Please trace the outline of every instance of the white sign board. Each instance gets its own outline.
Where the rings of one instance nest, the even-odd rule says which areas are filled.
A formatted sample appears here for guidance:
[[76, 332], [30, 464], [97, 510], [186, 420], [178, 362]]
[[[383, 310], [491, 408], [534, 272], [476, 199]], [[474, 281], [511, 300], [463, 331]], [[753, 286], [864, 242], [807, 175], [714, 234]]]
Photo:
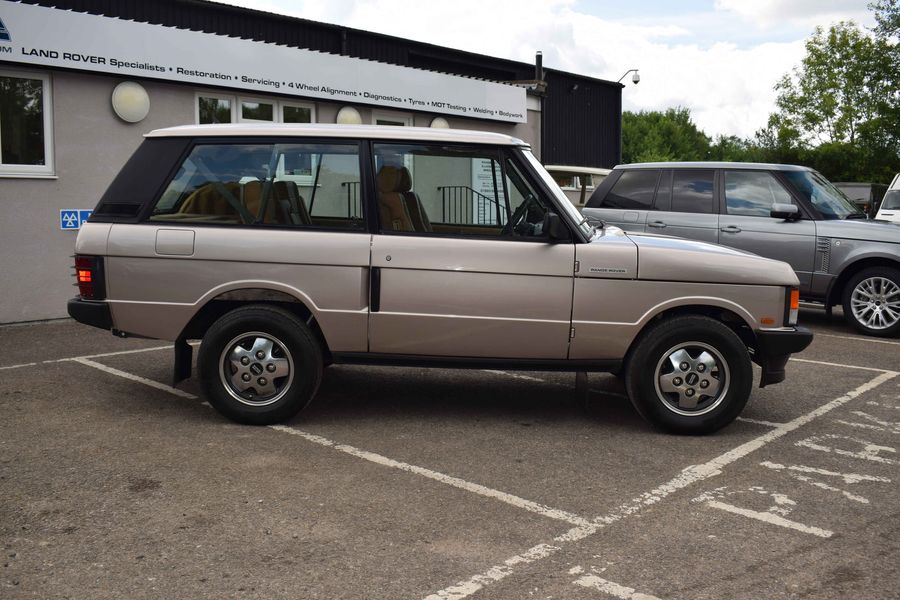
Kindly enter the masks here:
[[232, 88], [241, 90], [284, 94], [354, 104], [370, 104], [395, 108], [520, 123], [526, 122], [526, 92], [519, 87], [354, 58], [199, 32], [31, 5], [1, 2], [0, 17], [9, 35], [9, 42], [0, 39], [0, 61], [73, 69]]

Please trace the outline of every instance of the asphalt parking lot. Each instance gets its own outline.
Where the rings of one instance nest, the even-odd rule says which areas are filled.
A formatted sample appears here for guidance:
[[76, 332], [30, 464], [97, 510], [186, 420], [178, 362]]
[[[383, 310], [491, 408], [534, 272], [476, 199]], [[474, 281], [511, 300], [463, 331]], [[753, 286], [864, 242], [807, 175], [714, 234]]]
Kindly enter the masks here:
[[156, 340], [122, 340], [70, 321], [0, 327], [4, 351], [0, 363], [0, 545], [0, 598], [509, 598], [898, 598], [900, 555], [900, 339], [863, 338], [819, 310], [806, 309], [800, 319], [818, 334], [810, 349], [789, 363], [786, 383], [756, 391], [741, 419], [712, 437], [675, 437], [651, 430], [631, 408], [616, 378], [592, 374], [587, 407], [577, 398], [573, 374], [335, 366], [327, 370], [317, 406], [283, 426], [256, 428], [231, 424], [202, 402], [195, 379], [170, 389], [172, 351]]

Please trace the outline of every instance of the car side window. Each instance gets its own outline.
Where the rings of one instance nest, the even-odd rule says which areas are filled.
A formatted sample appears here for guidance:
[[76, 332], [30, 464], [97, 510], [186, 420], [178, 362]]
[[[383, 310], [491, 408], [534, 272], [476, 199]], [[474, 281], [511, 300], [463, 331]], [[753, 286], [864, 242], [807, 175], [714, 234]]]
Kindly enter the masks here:
[[359, 153], [357, 144], [212, 144], [195, 145], [158, 200], [150, 216], [150, 221], [198, 224], [333, 228], [365, 230], [359, 194]]
[[728, 215], [758, 216], [769, 217], [772, 205], [776, 203], [785, 204], [792, 204], [791, 196], [770, 173], [754, 171], [725, 171], [725, 189], [726, 211]]
[[428, 145], [374, 144], [378, 215], [381, 232], [392, 232], [499, 237], [542, 237], [542, 227], [546, 206], [512, 161], [506, 160], [497, 148]]
[[641, 210], [650, 208], [653, 202], [660, 171], [655, 169], [632, 169], [624, 171], [602, 201], [600, 205], [601, 208], [620, 208]]
[[673, 175], [671, 205], [671, 210], [675, 212], [706, 214], [714, 213], [714, 170], [685, 170], [675, 169]]

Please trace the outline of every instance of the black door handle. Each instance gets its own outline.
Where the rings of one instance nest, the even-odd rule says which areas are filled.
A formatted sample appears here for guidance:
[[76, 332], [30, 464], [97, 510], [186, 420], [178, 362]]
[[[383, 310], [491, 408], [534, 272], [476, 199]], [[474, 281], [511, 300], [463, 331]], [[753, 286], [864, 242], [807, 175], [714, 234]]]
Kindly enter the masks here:
[[661, 221], [655, 221], [653, 222], [648, 224], [649, 227], [659, 228], [663, 228], [667, 227], [666, 223], [665, 223]]
[[742, 229], [736, 226], [732, 225], [728, 225], [728, 226], [720, 228], [720, 231], [727, 233], [738, 233], [742, 231]]

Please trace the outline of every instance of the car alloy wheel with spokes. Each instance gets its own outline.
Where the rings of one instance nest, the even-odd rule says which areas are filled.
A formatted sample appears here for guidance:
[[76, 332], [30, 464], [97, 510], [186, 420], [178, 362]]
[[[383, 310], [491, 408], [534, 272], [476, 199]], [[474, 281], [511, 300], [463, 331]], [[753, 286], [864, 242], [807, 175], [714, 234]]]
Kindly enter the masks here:
[[264, 406], [278, 401], [290, 386], [294, 376], [293, 360], [283, 343], [272, 335], [260, 332], [251, 332], [234, 337], [224, 348], [220, 362], [220, 376], [225, 389], [239, 402], [253, 406]]
[[900, 319], [900, 285], [885, 277], [876, 276], [864, 279], [855, 286], [851, 294], [850, 303], [852, 313], [855, 319], [869, 328], [877, 330], [883, 330], [896, 326]]
[[665, 407], [679, 415], [688, 416], [702, 415], [715, 409], [723, 400], [728, 392], [729, 380], [729, 370], [726, 362], [715, 348], [707, 344], [693, 341], [674, 346], [665, 353], [656, 366], [656, 391], [664, 401]]
[[900, 333], [900, 270], [887, 266], [876, 266], [861, 270], [849, 279], [843, 289], [842, 303], [845, 319], [862, 333], [874, 336], [889, 337]]

